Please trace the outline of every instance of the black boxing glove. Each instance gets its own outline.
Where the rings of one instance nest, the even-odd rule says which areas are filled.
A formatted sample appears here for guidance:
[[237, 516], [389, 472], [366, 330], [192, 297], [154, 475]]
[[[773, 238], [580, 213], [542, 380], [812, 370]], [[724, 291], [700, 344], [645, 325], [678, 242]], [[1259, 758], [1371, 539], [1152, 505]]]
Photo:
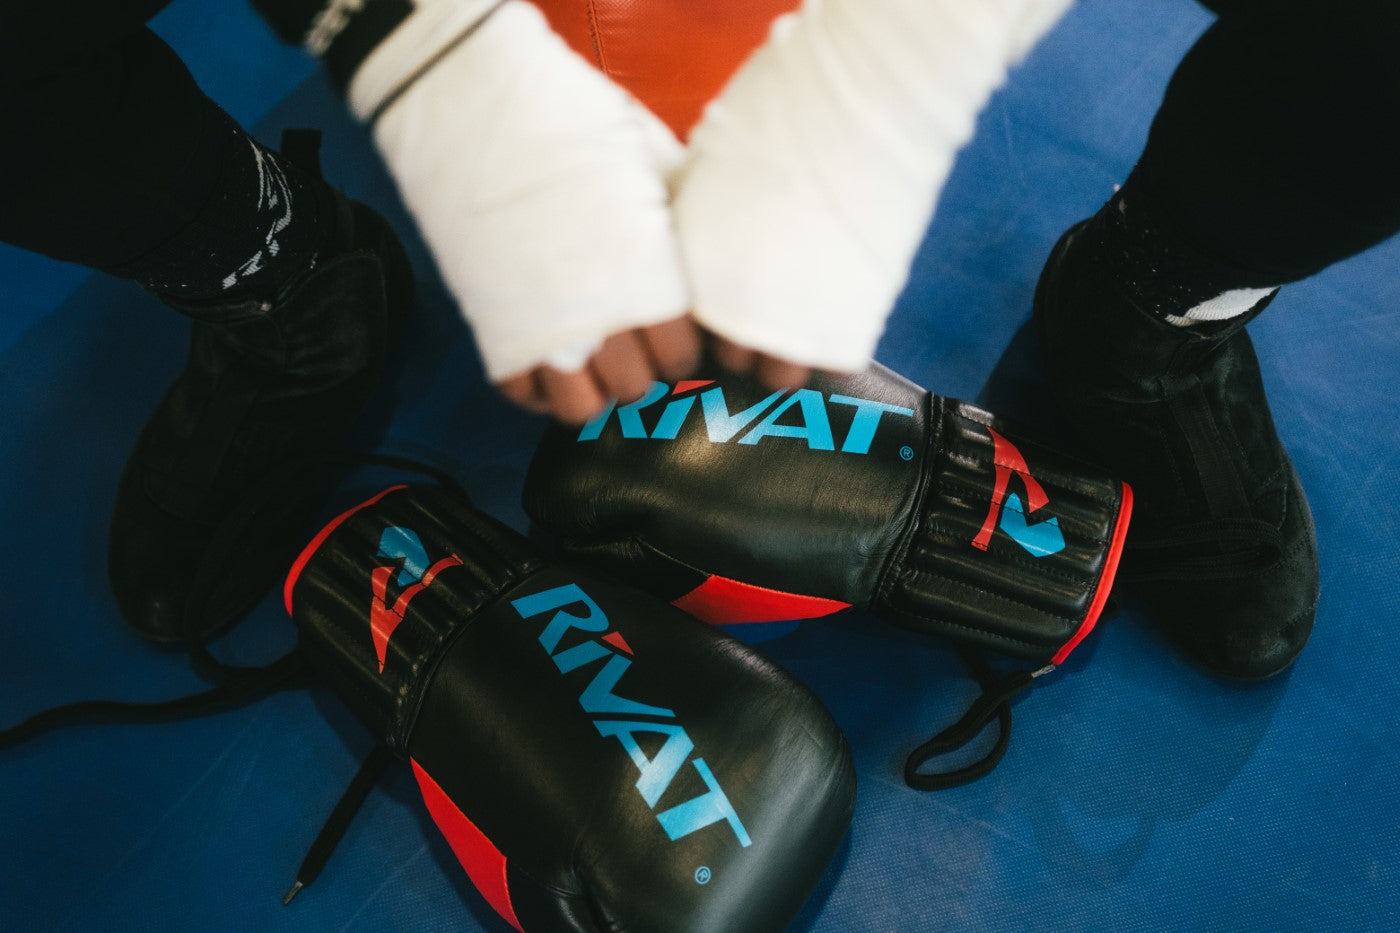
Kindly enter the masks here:
[[287, 580], [285, 595], [310, 663], [395, 752], [409, 759], [428, 809], [477, 888], [496, 911], [520, 930], [692, 931], [781, 930], [789, 924], [816, 885], [847, 828], [854, 804], [854, 773], [847, 744], [820, 701], [783, 671], [745, 645], [637, 591], [543, 560], [527, 541], [444, 489], [394, 487], [339, 517], [309, 544]]
[[819, 375], [795, 391], [769, 391], [748, 377], [730, 374], [668, 386], [658, 383], [639, 401], [609, 410], [580, 429], [555, 426], [544, 437], [527, 476], [523, 505], [531, 518], [562, 540], [565, 550], [598, 562], [710, 622], [737, 622], [808, 618], [853, 606], [869, 609], [896, 623], [1038, 663], [1059, 664], [1093, 628], [1111, 587], [1131, 512], [1130, 487], [1099, 469], [1024, 439], [995, 416], [966, 403], [932, 394], [879, 365], [847, 378]]
[[[610, 409], [580, 430], [555, 426], [544, 437], [527, 476], [523, 505], [534, 520], [561, 539], [565, 550], [636, 582], [705, 621], [727, 623], [813, 618], [853, 606], [870, 609], [896, 624], [951, 638], [984, 692], [962, 717], [909, 754], [904, 779], [919, 790], [960, 785], [990, 772], [1006, 750], [1012, 722], [1008, 698], [1063, 661], [1094, 627], [1108, 599], [1131, 513], [1131, 489], [1103, 471], [1024, 439], [998, 418], [964, 402], [938, 397], [879, 366], [849, 377], [815, 376], [804, 389], [770, 392], [747, 376], [722, 373], [669, 386], [657, 382], [639, 401]], [[968, 765], [930, 774], [923, 765], [968, 743], [994, 715], [1001, 725], [999, 737], [985, 757]], [[1035, 662], [1039, 669], [997, 674], [974, 649], [986, 649]]]

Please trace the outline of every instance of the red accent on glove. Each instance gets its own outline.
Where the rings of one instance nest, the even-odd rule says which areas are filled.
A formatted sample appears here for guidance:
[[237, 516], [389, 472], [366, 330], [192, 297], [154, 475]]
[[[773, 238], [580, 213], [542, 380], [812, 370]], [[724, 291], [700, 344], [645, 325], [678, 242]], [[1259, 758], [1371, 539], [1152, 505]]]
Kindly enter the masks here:
[[851, 603], [760, 587], [713, 574], [703, 583], [685, 595], [673, 601], [673, 605], [702, 620], [714, 624], [755, 623], [814, 618], [831, 614], [850, 607]]
[[409, 759], [430, 815], [449, 844], [474, 885], [496, 912], [516, 929], [523, 930], [512, 905], [506, 876], [506, 858], [460, 809], [416, 760]]

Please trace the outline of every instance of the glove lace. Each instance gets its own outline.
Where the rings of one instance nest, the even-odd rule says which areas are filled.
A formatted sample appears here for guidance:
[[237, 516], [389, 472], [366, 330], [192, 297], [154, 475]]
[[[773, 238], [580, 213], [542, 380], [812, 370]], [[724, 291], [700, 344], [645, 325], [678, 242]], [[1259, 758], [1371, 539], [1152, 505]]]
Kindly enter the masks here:
[[[940, 790], [965, 785], [990, 773], [1002, 759], [1009, 744], [1012, 722], [1010, 699], [1033, 684], [1035, 679], [1054, 670], [1054, 665], [1047, 665], [1034, 671], [1018, 671], [1006, 674], [997, 674], [981, 655], [968, 647], [959, 645], [956, 650], [981, 688], [981, 693], [960, 718], [911, 752], [906, 760], [904, 775], [907, 784], [917, 790]], [[961, 750], [980, 734], [993, 717], [998, 721], [998, 734], [993, 746], [983, 757], [969, 764], [941, 771], [928, 772], [920, 770], [932, 760]]]
[[[0, 731], [0, 749], [15, 746], [61, 728], [93, 724], [143, 724], [181, 720], [223, 712], [265, 699], [278, 691], [307, 687], [310, 683], [309, 668], [299, 647], [262, 666], [239, 666], [220, 661], [209, 652], [206, 643], [213, 633], [199, 635], [208, 627], [196, 624], [243, 532], [283, 493], [290, 474], [339, 465], [379, 466], [424, 474], [466, 498], [466, 493], [450, 474], [422, 462], [400, 456], [357, 454], [307, 458], [274, 469], [252, 485], [219, 526], [196, 572], [181, 623], [183, 643], [195, 672], [214, 686], [202, 692], [154, 702], [87, 700], [52, 707]], [[370, 751], [315, 838], [297, 872], [295, 882], [282, 899], [285, 905], [320, 874], [357, 812], [393, 757], [381, 742]]]

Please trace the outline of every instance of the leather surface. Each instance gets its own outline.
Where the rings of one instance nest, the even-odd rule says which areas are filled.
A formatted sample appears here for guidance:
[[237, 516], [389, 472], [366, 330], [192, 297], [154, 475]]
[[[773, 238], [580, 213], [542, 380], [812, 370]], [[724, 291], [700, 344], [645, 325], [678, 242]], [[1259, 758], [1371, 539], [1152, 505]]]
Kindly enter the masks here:
[[[784, 930], [809, 897], [846, 831], [854, 804], [855, 780], [848, 745], [828, 713], [809, 691], [757, 651], [643, 594], [568, 566], [545, 566], [523, 539], [443, 489], [397, 489], [357, 510], [321, 540], [293, 586], [294, 614], [311, 660], [370, 724], [427, 774], [481, 836], [470, 850], [494, 850], [486, 862], [504, 872], [511, 914], [527, 930], [723, 931]], [[371, 578], [383, 564], [408, 575], [388, 592], [409, 593], [379, 672], [371, 634]], [[489, 888], [488, 870], [459, 853], [479, 887]]]
[[[934, 396], [882, 366], [849, 377], [816, 375], [805, 389], [773, 393], [746, 377], [712, 371], [692, 382], [662, 387], [578, 430], [557, 426], [545, 435], [526, 479], [525, 511], [574, 552], [673, 601], [711, 574], [764, 588], [874, 608], [898, 623], [1043, 662], [1057, 656], [1096, 615], [1095, 601], [1110, 584], [1125, 515], [1122, 485], [1102, 470], [1019, 438], [1014, 428], [973, 406]], [[1032, 503], [1031, 485], [1050, 500]], [[1003, 448], [1017, 461], [1000, 463]]]
[[921, 500], [909, 544], [881, 594], [879, 611], [898, 623], [1033, 661], [1060, 663], [1096, 623], [1114, 576], [1131, 513], [1131, 499], [1122, 482], [1100, 467], [1025, 437], [1016, 426], [966, 402], [931, 396], [935, 425], [926, 491]]
[[[839, 380], [819, 376], [801, 392], [772, 393], [746, 378], [714, 371], [699, 375], [697, 385], [659, 388], [651, 405], [618, 409], [581, 431], [558, 426], [548, 431], [533, 461], [523, 494], [526, 511], [570, 550], [588, 554], [619, 574], [635, 573], [636, 541], [691, 567], [770, 588], [868, 605], [917, 499], [924, 462], [924, 391], [890, 373], [874, 372]], [[906, 414], [864, 410], [879, 419], [867, 452], [844, 450], [860, 407], [832, 401], [832, 396], [874, 400]]]

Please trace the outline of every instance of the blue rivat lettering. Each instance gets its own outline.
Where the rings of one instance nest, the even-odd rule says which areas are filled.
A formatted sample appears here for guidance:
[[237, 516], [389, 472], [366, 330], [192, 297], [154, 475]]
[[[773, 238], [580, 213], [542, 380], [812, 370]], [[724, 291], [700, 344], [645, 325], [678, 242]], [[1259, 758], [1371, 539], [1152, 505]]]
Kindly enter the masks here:
[[[884, 415], [913, 417], [914, 409], [873, 400], [833, 393], [826, 401], [816, 389], [799, 388], [779, 404], [775, 405], [786, 393], [781, 389], [739, 412], [730, 412], [722, 387], [717, 385], [698, 394], [707, 437], [713, 443], [729, 443], [748, 429], [737, 443], [755, 446], [763, 437], [780, 437], [804, 440], [811, 451], [836, 451], [827, 403], [855, 407], [850, 427], [839, 449], [842, 453], [867, 454]], [[649, 439], [640, 412], [666, 397], [670, 387], [655, 381], [639, 400], [619, 407], [614, 403], [580, 430], [578, 441], [598, 440], [608, 421], [615, 415], [622, 438]], [[671, 400], [662, 411], [650, 436], [654, 440], [676, 440], [695, 406], [696, 395], [686, 395]], [[777, 420], [795, 406], [799, 409], [802, 423], [779, 425]]]
[[641, 410], [657, 402], [667, 394], [668, 388], [664, 383], [653, 382], [646, 392], [635, 401], [617, 408], [618, 421], [624, 438], [645, 439], [647, 435], [640, 414]]
[[735, 414], [730, 414], [721, 388], [717, 387], [701, 393], [702, 408], [708, 436], [711, 441], [717, 443], [727, 442], [757, 418], [762, 411], [784, 394], [782, 390], [774, 392], [761, 401]]
[[913, 417], [915, 411], [911, 409], [871, 400], [833, 394], [829, 400], [834, 404], [850, 405], [856, 407], [851, 426], [841, 448], [842, 452], [862, 454], [868, 453], [882, 414], [887, 413]]
[[742, 846], [749, 847], [751, 840], [737, 813], [710, 770], [703, 758], [695, 758], [692, 763], [708, 789], [706, 793], [657, 814], [657, 818], [671, 839], [676, 840], [721, 820], [726, 821]]
[[695, 401], [696, 396], [690, 395], [673, 401], [666, 406], [651, 436], [652, 439], [665, 439], [672, 440], [676, 439], [683, 424]]
[[[557, 652], [560, 641], [570, 628], [594, 633], [607, 631], [610, 623], [604, 611], [576, 584], [566, 584], [513, 600], [511, 605], [523, 620], [553, 612], [538, 639], [562, 674], [572, 672], [606, 658], [577, 699], [580, 705], [592, 718], [599, 735], [616, 738], [640, 773], [634, 787], [670, 839], [677, 840], [719, 822], [726, 822], [743, 848], [751, 845], [752, 839], [724, 791], [702, 757], [690, 758], [695, 744], [671, 709], [646, 704], [617, 694], [618, 684], [634, 662], [599, 639], [587, 639]], [[707, 790], [699, 795], [657, 813], [656, 807], [689, 760]], [[664, 737], [661, 746], [649, 757], [636, 736], [643, 733]], [[670, 721], [651, 721], [632, 718], [616, 718], [644, 716]], [[583, 616], [566, 611], [584, 609]]]
[[[601, 735], [616, 737], [640, 772], [635, 787], [649, 806], [654, 808], [662, 795], [679, 773], [694, 747], [693, 742], [683, 728], [676, 724], [623, 720], [600, 720], [593, 723]], [[648, 758], [635, 736], [638, 732], [665, 736], [664, 743], [653, 758]]]
[[[758, 425], [740, 440], [739, 444], [752, 445], [765, 436], [801, 438], [806, 440], [809, 448], [815, 450], [834, 450], [833, 436], [821, 394], [813, 390], [804, 388], [796, 391], [788, 399], [768, 413]], [[800, 406], [803, 425], [776, 425], [776, 419], [795, 405]]]
[[618, 407], [614, 401], [600, 414], [583, 426], [578, 437], [579, 441], [597, 440], [610, 417], [616, 412], [619, 425], [624, 438], [641, 439], [648, 438], [640, 416], [640, 411], [665, 397], [669, 390], [668, 386], [660, 382], [653, 382], [642, 396], [634, 402]]
[[633, 663], [628, 659], [615, 654], [595, 675], [578, 700], [585, 711], [591, 714], [646, 715], [665, 717], [674, 717], [675, 713], [669, 709], [648, 705], [617, 695], [613, 692], [622, 676]]
[[594, 640], [587, 640], [552, 655], [552, 659], [561, 673], [568, 673], [613, 653], [608, 647]]
[[[610, 623], [601, 608], [575, 584], [567, 584], [514, 600], [511, 604], [522, 618], [527, 619], [551, 610], [558, 610], [538, 638], [548, 653], [553, 654], [565, 632], [572, 627], [591, 632], [605, 632]], [[587, 616], [578, 616], [562, 611], [564, 607], [569, 607], [581, 604], [589, 611]]]

